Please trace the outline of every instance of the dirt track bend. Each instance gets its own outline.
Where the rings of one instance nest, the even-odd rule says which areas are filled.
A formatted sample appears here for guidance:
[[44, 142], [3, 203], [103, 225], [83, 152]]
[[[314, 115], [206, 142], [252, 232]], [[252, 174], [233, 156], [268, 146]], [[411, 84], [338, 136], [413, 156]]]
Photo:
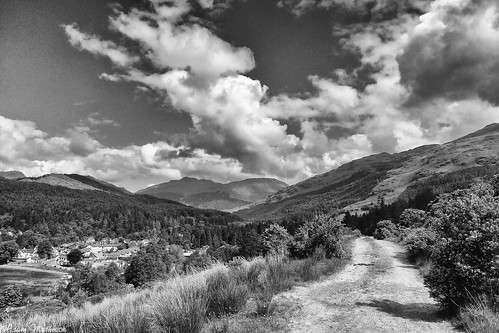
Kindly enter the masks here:
[[362, 237], [354, 240], [352, 262], [343, 271], [320, 282], [302, 287], [298, 287], [287, 293], [278, 296], [277, 302], [291, 304], [292, 311], [286, 332], [314, 333], [334, 332], [454, 332], [453, 326], [437, 315], [438, 307], [430, 297], [417, 269], [406, 261], [404, 249], [400, 245], [386, 241], [375, 240], [369, 237]]

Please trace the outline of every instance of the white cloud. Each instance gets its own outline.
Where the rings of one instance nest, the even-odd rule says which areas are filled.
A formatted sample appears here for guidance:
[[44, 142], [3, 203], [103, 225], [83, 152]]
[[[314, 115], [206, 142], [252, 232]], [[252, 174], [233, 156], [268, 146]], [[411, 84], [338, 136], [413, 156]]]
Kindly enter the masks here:
[[62, 25], [71, 45], [81, 50], [85, 50], [93, 54], [98, 55], [106, 56], [114, 63], [120, 66], [127, 66], [137, 61], [138, 57], [129, 55], [126, 50], [112, 42], [100, 40], [97, 36], [81, 33], [77, 28], [75, 24], [69, 25]]
[[[255, 65], [252, 51], [245, 47], [234, 47], [214, 34], [206, 28], [196, 23], [185, 23], [181, 25], [178, 21], [180, 16], [190, 9], [185, 1], [177, 1], [171, 5], [154, 2], [155, 13], [145, 13], [137, 10], [127, 14], [121, 13], [111, 20], [111, 26], [125, 36], [141, 43], [142, 47], [146, 51], [146, 57], [153, 61], [159, 69], [168, 69], [189, 70], [193, 75], [191, 84], [197, 84], [196, 80], [202, 80], [201, 84], [225, 74], [249, 72]], [[153, 26], [142, 19], [146, 14], [158, 26]]]
[[[133, 10], [127, 13], [117, 12], [111, 23], [114, 30], [141, 44], [146, 59], [154, 61], [158, 73], [143, 72], [130, 64], [117, 73], [100, 75], [102, 79], [113, 81], [125, 80], [139, 83], [141, 89], [148, 88], [159, 92], [173, 107], [190, 115], [193, 127], [183, 147], [160, 141], [140, 146], [129, 146], [119, 149], [103, 147], [89, 135], [89, 131], [67, 132], [65, 138], [47, 138], [46, 134], [36, 132], [38, 140], [66, 142], [60, 146], [72, 155], [83, 154], [83, 159], [64, 158], [44, 161], [39, 167], [48, 170], [75, 167], [107, 180], [157, 182], [188, 175], [221, 180], [232, 180], [259, 175], [277, 177], [289, 183], [295, 182], [371, 153], [400, 151], [424, 144], [448, 141], [499, 119], [499, 112], [492, 103], [483, 101], [477, 94], [463, 99], [436, 98], [424, 105], [408, 108], [407, 101], [413, 92], [408, 84], [401, 85], [400, 59], [410, 50], [415, 57], [411, 61], [425, 65], [426, 45], [421, 37], [445, 28], [455, 2], [437, 0], [422, 20], [401, 10], [395, 18], [351, 26], [349, 30], [334, 30], [342, 34], [344, 47], [360, 54], [361, 69], [375, 68], [370, 77], [376, 82], [359, 91], [350, 85], [346, 71], [339, 71], [341, 77], [337, 81], [316, 76], [308, 77], [316, 90], [313, 94], [297, 96], [282, 95], [267, 97], [267, 87], [260, 82], [243, 75], [255, 67], [252, 51], [244, 47], [234, 47], [206, 28], [189, 20], [190, 6], [186, 0], [167, 3], [153, 0], [154, 13]], [[467, 39], [494, 41], [497, 35], [492, 24], [495, 12], [480, 11], [469, 22], [485, 29], [472, 29]], [[282, 120], [299, 120], [301, 134], [290, 134]], [[422, 9], [427, 7], [428, 1], [404, 1], [401, 6], [412, 6]], [[376, 2], [375, 9], [379, 12], [390, 10], [391, 1]], [[497, 55], [496, 46], [482, 46], [493, 56]], [[92, 46], [77, 44], [93, 53], [103, 54]], [[300, 0], [296, 8], [306, 8], [311, 2]], [[201, 6], [208, 9], [213, 5], [210, 1], [200, 1]], [[88, 123], [97, 125], [98, 117], [90, 117]], [[346, 133], [332, 136], [337, 127]], [[127, 51], [113, 44], [108, 49]], [[348, 2], [337, 0], [336, 4], [350, 6]], [[367, 1], [356, 1], [357, 5], [366, 5]], [[479, 25], [478, 18], [485, 18]]]

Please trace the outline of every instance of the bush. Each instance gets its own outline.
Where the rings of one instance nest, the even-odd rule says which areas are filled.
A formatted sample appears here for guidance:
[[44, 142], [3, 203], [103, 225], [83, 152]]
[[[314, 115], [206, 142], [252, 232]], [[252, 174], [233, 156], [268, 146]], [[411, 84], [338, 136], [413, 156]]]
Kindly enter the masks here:
[[428, 261], [430, 258], [434, 244], [436, 243], [437, 236], [435, 231], [421, 227], [414, 229], [410, 229], [404, 240], [404, 244], [406, 248], [409, 259], [421, 262]]
[[208, 300], [208, 305], [207, 312], [208, 316], [214, 316], [219, 317], [223, 315], [237, 313], [244, 307], [247, 302], [249, 295], [248, 287], [244, 284], [240, 284], [235, 277], [225, 270], [219, 270], [208, 276], [207, 280]]
[[196, 251], [190, 255], [183, 264], [183, 268], [185, 272], [192, 272], [201, 270], [206, 269], [210, 266], [213, 265], [214, 261], [207, 255], [203, 255], [198, 253], [200, 252]]
[[421, 210], [417, 209], [408, 208], [403, 211], [399, 218], [399, 223], [401, 226], [415, 228], [423, 227], [426, 223], [427, 217], [426, 212]]
[[344, 233], [340, 222], [335, 221], [332, 217], [322, 214], [320, 215], [316, 215], [313, 219], [306, 222], [298, 230], [295, 235], [293, 245], [293, 253], [299, 257], [307, 257], [313, 254], [317, 248], [321, 248], [325, 251], [325, 256], [329, 258], [334, 257], [341, 258], [346, 255], [342, 242], [342, 237]]
[[0, 292], [0, 309], [3, 309], [7, 307], [18, 307], [24, 305], [25, 301], [25, 296], [21, 290], [18, 286], [10, 286], [3, 288]]
[[380, 240], [389, 238], [393, 238], [398, 237], [399, 233], [398, 227], [391, 221], [389, 220], [381, 220], [383, 221], [379, 221], [376, 225], [376, 229], [373, 235], [375, 239], [380, 239]]
[[499, 252], [499, 198], [494, 196], [494, 192], [490, 187], [482, 185], [466, 190], [459, 190], [452, 193], [442, 195], [429, 211], [433, 221], [433, 227], [436, 231], [436, 242], [431, 255], [433, 265], [429, 273], [425, 278], [425, 282], [430, 289], [430, 294], [444, 305], [454, 308], [468, 302], [471, 296], [485, 294], [489, 292], [498, 293], [497, 287], [499, 280], [499, 265], [496, 261], [496, 256]]
[[274, 254], [280, 254], [287, 255], [291, 241], [291, 237], [285, 228], [277, 224], [273, 224], [266, 229], [262, 235], [262, 243], [267, 253]]

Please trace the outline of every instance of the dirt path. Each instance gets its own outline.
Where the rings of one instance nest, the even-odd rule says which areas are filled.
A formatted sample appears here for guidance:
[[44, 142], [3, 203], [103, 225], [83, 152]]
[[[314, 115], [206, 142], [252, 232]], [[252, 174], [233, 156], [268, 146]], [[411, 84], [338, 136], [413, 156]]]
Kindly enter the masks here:
[[391, 242], [375, 240], [369, 237], [355, 239], [352, 263], [341, 272], [321, 282], [295, 289], [278, 297], [277, 301], [292, 304], [292, 312], [287, 330], [292, 333], [355, 332], [454, 332], [453, 326], [437, 315], [438, 307], [430, 297], [416, 268], [406, 262], [403, 248]]

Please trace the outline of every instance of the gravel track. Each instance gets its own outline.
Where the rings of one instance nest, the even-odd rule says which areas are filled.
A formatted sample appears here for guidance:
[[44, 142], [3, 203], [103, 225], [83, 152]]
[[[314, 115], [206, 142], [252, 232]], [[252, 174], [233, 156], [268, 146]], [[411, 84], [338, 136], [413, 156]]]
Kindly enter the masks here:
[[439, 308], [430, 296], [417, 269], [406, 260], [404, 250], [400, 245], [386, 241], [375, 240], [370, 237], [362, 237], [355, 240], [352, 251], [352, 262], [340, 272], [320, 282], [296, 288], [277, 297], [277, 304], [286, 304], [291, 312], [286, 332], [298, 333], [347, 332], [431, 332], [456, 332], [452, 325], [438, 315]]

